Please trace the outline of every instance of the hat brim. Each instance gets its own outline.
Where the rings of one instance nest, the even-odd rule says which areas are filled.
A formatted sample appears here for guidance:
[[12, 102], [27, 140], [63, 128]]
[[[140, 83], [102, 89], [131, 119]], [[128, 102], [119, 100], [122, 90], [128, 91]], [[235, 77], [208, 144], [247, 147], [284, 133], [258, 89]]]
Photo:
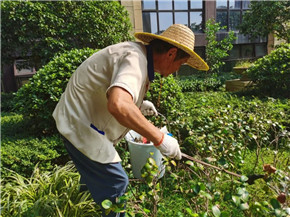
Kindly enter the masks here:
[[209, 69], [209, 67], [205, 61], [197, 54], [194, 51], [187, 47], [183, 45], [178, 42], [168, 38], [164, 37], [160, 35], [156, 35], [151, 33], [141, 32], [139, 33], [135, 33], [134, 36], [139, 40], [145, 43], [149, 43], [153, 40], [155, 39], [159, 39], [167, 42], [181, 49], [190, 55], [190, 57], [186, 63], [188, 65], [196, 69], [204, 71], [208, 71]]

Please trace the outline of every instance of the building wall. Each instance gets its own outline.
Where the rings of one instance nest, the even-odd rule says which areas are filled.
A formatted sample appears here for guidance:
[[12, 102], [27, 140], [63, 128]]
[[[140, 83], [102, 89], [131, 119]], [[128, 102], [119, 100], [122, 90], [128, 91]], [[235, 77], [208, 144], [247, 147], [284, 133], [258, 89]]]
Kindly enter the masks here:
[[133, 33], [138, 32], [143, 32], [142, 12], [141, 1], [142, 0], [121, 0], [120, 3], [126, 8], [129, 13], [130, 18], [133, 28]]
[[[133, 27], [133, 33], [136, 32], [141, 32], [143, 31], [142, 10], [142, 5], [141, 0], [121, 0], [120, 3], [128, 10]], [[215, 19], [216, 17], [216, 1], [205, 1], [204, 4], [204, 15], [205, 21], [212, 18]], [[203, 33], [195, 33], [196, 40], [195, 41], [195, 46], [198, 47], [206, 46], [205, 34]], [[274, 35], [270, 35], [267, 44], [267, 52], [270, 53], [273, 48], [273, 45], [276, 44], [275, 40], [273, 36]], [[244, 36], [240, 34], [237, 34], [238, 39], [232, 43], [235, 44], [243, 44], [245, 40]], [[259, 41], [256, 42], [259, 43]]]

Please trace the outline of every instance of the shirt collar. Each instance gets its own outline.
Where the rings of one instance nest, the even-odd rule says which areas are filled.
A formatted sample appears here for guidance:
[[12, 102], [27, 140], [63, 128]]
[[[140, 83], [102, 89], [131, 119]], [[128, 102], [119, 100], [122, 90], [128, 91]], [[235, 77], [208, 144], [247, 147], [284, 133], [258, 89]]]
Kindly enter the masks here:
[[147, 63], [148, 61], [147, 68], [149, 80], [151, 82], [153, 81], [155, 76], [154, 75], [154, 69], [153, 56], [152, 49], [151, 45], [146, 45], [147, 55]]

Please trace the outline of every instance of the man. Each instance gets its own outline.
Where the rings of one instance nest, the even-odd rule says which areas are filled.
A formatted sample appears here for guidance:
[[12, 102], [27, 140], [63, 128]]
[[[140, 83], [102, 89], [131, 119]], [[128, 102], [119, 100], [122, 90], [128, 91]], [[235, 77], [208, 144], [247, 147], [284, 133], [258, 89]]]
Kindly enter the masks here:
[[[189, 28], [180, 24], [174, 24], [160, 35], [148, 33], [136, 33], [135, 37], [146, 44], [139, 42], [125, 42], [107, 47], [97, 52], [82, 63], [72, 76], [53, 114], [58, 129], [64, 138], [66, 147], [81, 176], [81, 182], [85, 184], [95, 201], [99, 204], [106, 199], [116, 202], [116, 198], [125, 193], [128, 182], [128, 178], [120, 163], [120, 158], [114, 147], [127, 133], [131, 129], [153, 142], [163, 155], [180, 160], [181, 154], [177, 140], [170, 136], [163, 133], [143, 116], [153, 111], [157, 113], [152, 103], [143, 100], [150, 83], [154, 78], [154, 71], [165, 77], [177, 71], [182, 64], [187, 64], [200, 70], [208, 70], [208, 66], [194, 51], [194, 34]], [[112, 213], [108, 216], [119, 216], [119, 214]]]

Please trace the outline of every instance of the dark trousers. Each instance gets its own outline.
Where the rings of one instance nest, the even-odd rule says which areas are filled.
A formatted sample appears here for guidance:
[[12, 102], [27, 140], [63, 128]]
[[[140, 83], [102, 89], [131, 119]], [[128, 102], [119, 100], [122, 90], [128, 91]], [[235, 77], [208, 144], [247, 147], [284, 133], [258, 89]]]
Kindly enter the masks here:
[[[101, 206], [102, 201], [108, 199], [115, 203], [116, 199], [124, 194], [127, 188], [128, 184], [128, 177], [124, 170], [119, 162], [115, 163], [102, 164], [92, 160], [87, 157], [71, 144], [68, 140], [64, 138], [64, 142], [65, 146], [77, 169], [81, 176], [82, 190], [88, 189], [92, 196], [95, 202]], [[116, 216], [121, 217], [125, 216], [125, 213], [116, 213], [110, 212], [110, 215], [105, 215], [103, 211], [103, 216], [111, 217]]]

